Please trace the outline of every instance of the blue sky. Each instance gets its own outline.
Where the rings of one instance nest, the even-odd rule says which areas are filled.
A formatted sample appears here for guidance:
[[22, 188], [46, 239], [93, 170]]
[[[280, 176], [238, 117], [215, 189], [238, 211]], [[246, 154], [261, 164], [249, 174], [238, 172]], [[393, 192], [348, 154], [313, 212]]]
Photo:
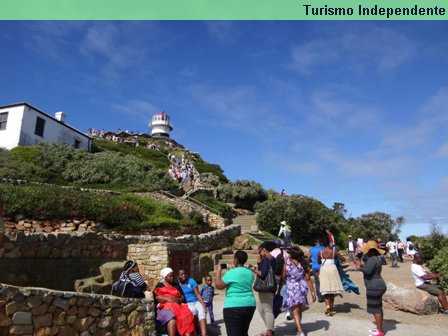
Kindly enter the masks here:
[[255, 180], [267, 188], [311, 196], [331, 207], [334, 202], [344, 202], [352, 217], [379, 210], [406, 218], [402, 236], [428, 233], [430, 223], [436, 223], [448, 234], [448, 131], [448, 22], [424, 21], [406, 22], [356, 21], [352, 22], [224, 21], [75, 21], [1, 21], [0, 26], [0, 74], [0, 105], [24, 101], [50, 114], [63, 110], [67, 115], [67, 123], [81, 130], [89, 128], [145, 130], [152, 114], [166, 110], [174, 126], [172, 137], [193, 151], [200, 152], [205, 160], [220, 164], [229, 178]]

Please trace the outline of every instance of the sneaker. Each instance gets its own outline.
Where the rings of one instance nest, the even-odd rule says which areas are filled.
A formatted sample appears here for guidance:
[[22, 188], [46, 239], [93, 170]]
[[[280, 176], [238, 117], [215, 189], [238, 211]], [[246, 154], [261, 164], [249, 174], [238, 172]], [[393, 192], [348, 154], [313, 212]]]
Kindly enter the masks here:
[[378, 329], [370, 329], [372, 330], [368, 330], [369, 334], [373, 334], [378, 333]]
[[295, 335], [298, 336], [306, 336], [306, 334], [302, 331], [303, 332], [299, 332]]
[[291, 311], [288, 311], [285, 316], [287, 318], [285, 319], [289, 321], [292, 320], [292, 318], [290, 312]]
[[445, 309], [441, 309], [440, 312], [442, 314], [448, 315], [448, 309], [444, 310]]

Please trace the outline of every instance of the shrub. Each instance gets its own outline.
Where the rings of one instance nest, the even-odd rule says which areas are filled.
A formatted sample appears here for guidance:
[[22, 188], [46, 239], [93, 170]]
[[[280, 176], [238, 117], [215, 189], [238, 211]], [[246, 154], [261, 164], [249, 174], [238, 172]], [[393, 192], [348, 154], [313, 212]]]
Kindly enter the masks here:
[[172, 205], [167, 204], [135, 195], [120, 195], [116, 196], [87, 193], [72, 189], [48, 185], [25, 185], [15, 186], [7, 184], [0, 184], [0, 192], [4, 199], [6, 216], [23, 215], [28, 218], [37, 220], [54, 219], [60, 220], [69, 219], [81, 219], [86, 218], [103, 223], [109, 229], [131, 231], [158, 226], [178, 227], [184, 221], [189, 224], [199, 223], [196, 219], [186, 218]]
[[276, 236], [279, 231], [281, 221], [285, 220], [291, 226], [291, 236], [294, 242], [299, 243], [312, 243], [315, 238], [322, 238], [325, 234], [325, 228], [330, 228], [336, 237], [337, 231], [338, 216], [322, 203], [312, 198], [303, 196], [289, 196], [277, 198], [272, 200], [257, 204], [255, 208], [257, 212], [257, 223], [260, 230], [267, 231]]
[[434, 258], [439, 251], [444, 247], [448, 246], [448, 237], [443, 234], [441, 230], [437, 227], [433, 226], [429, 235], [421, 237], [416, 237], [412, 240], [415, 244], [418, 250], [423, 256], [425, 260], [429, 261]]
[[212, 164], [202, 161], [195, 161], [194, 164], [195, 167], [200, 174], [205, 173], [210, 173], [218, 177], [220, 182], [223, 183], [227, 183], [228, 181], [227, 177], [224, 174], [224, 172], [220, 166], [216, 164]]
[[262, 188], [261, 184], [253, 181], [244, 180], [240, 181], [238, 180], [234, 183], [230, 183], [222, 185], [218, 188], [218, 197], [223, 201], [229, 203], [235, 203], [236, 207], [250, 210], [254, 210], [254, 205], [258, 202], [263, 202], [268, 199], [268, 195], [266, 191]]
[[435, 255], [433, 259], [429, 262], [429, 264], [431, 271], [435, 273], [442, 272], [443, 276], [439, 279], [440, 284], [446, 289], [444, 290], [448, 290], [448, 246], [445, 245], [445, 246], [438, 251]]

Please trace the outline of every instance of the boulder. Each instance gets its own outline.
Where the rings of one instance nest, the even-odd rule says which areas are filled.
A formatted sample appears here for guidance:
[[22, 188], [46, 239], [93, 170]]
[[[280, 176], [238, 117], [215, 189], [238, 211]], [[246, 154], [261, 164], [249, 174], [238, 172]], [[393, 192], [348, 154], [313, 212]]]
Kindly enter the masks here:
[[234, 241], [233, 248], [237, 250], [244, 250], [249, 249], [249, 240], [246, 238], [242, 236], [238, 236], [240, 237], [236, 237]]
[[420, 315], [426, 315], [435, 314], [438, 312], [439, 304], [438, 299], [434, 296], [424, 291], [417, 289], [405, 289], [398, 287], [391, 283], [387, 283], [387, 290], [383, 297], [383, 303], [385, 308], [410, 312]]

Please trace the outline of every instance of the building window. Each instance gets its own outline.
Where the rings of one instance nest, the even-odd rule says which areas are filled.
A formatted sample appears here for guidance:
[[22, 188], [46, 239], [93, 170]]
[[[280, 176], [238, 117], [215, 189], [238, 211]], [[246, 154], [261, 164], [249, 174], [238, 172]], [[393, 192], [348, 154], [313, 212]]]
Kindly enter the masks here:
[[8, 112], [2, 112], [4, 113], [0, 113], [0, 130], [6, 130], [8, 116]]
[[74, 144], [74, 148], [77, 148], [77, 150], [80, 146], [81, 141], [80, 143], [80, 141], [75, 139]]
[[44, 134], [45, 120], [39, 117], [38, 116], [36, 120], [35, 133], [37, 135], [43, 137]]

